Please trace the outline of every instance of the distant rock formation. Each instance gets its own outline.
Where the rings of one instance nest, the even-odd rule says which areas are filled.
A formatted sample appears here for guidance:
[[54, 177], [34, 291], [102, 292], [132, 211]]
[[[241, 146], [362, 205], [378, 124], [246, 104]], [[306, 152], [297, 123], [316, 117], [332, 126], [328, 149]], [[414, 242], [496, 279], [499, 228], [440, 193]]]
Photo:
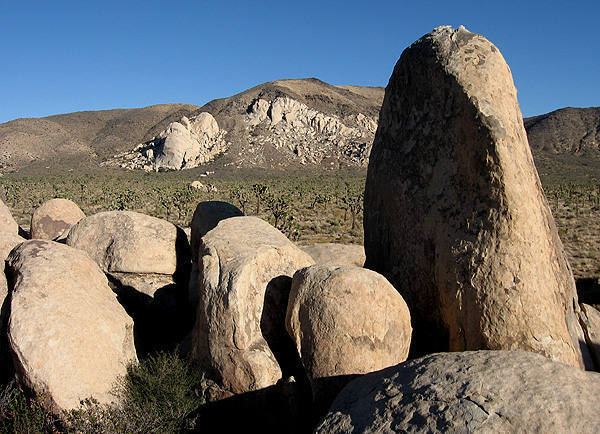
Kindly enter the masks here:
[[248, 114], [244, 120], [248, 125], [248, 138], [250, 146], [263, 146], [268, 145], [285, 149], [293, 153], [301, 164], [319, 164], [326, 158], [334, 157], [338, 159], [344, 157], [350, 160], [355, 166], [366, 166], [377, 124], [377, 120], [360, 113], [350, 115], [343, 119], [337, 116], [325, 114], [289, 97], [276, 97], [272, 102], [264, 99], [256, 99], [248, 109]]
[[109, 166], [117, 166], [128, 169], [142, 169], [147, 171], [172, 170], [177, 170], [197, 167], [212, 160], [218, 155], [226, 151], [228, 146], [224, 138], [226, 131], [220, 129], [217, 122], [210, 113], [204, 112], [189, 118], [185, 116], [178, 122], [173, 122], [155, 138], [147, 142], [137, 145], [133, 150], [116, 155], [103, 164]]
[[568, 107], [545, 114], [525, 119], [525, 126], [532, 149], [554, 153], [569, 153], [577, 155], [582, 155], [588, 153], [598, 153], [600, 149], [600, 108], [572, 108]]
[[[275, 168], [317, 166], [326, 169], [337, 169], [341, 167], [366, 167], [377, 125], [380, 97], [383, 93], [382, 88], [363, 88], [355, 86], [335, 87], [314, 79], [302, 80], [282, 80], [261, 85], [237, 95], [207, 104], [194, 114], [171, 123], [158, 136], [117, 155], [101, 164], [134, 170], [141, 169], [149, 171], [188, 169], [208, 163], [220, 154], [224, 155], [223, 162], [224, 166]], [[227, 126], [227, 131], [220, 128], [219, 124]]]

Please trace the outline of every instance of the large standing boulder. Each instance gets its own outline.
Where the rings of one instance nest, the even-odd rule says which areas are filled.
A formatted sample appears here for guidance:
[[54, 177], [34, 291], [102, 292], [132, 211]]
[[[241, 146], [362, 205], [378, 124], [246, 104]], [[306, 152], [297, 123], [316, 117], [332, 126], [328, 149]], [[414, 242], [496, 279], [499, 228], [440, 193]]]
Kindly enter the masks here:
[[581, 344], [583, 336], [575, 311], [578, 307], [574, 280], [536, 171], [524, 128], [510, 70], [498, 49], [486, 39], [463, 28], [440, 27], [420, 39], [404, 51], [387, 86], [367, 175], [364, 210], [366, 267], [384, 274], [401, 293], [409, 306], [413, 320], [413, 350], [415, 354], [439, 351], [457, 351], [477, 349], [521, 349], [539, 353], [572, 366], [584, 366]]
[[31, 220], [31, 226], [30, 231], [31, 239], [44, 239], [58, 241], [62, 240], [66, 238], [71, 227], [81, 220], [85, 215], [81, 209], [71, 200], [59, 198], [55, 198], [47, 201], [34, 210]]
[[327, 243], [316, 243], [306, 246], [302, 246], [301, 249], [310, 255], [315, 260], [316, 264], [323, 265], [352, 266], [363, 267], [365, 260], [365, 254], [363, 245], [353, 244]]
[[81, 400], [92, 396], [101, 403], [112, 402], [111, 389], [119, 376], [125, 375], [127, 364], [137, 361], [133, 340], [133, 322], [118, 302], [101, 270], [84, 252], [55, 242], [42, 240], [33, 240], [25, 242], [13, 250], [7, 260], [8, 271], [14, 284], [12, 288], [8, 337], [18, 378], [28, 389], [33, 390], [46, 407], [53, 411], [68, 410], [79, 407]]
[[201, 239], [199, 251], [199, 300], [193, 336], [193, 353], [207, 370], [216, 376], [225, 390], [235, 394], [256, 390], [276, 384], [282, 377], [282, 371], [286, 371], [291, 350], [296, 358], [292, 342], [285, 332], [285, 315], [292, 275], [299, 269], [314, 263], [310, 256], [300, 250], [280, 232], [264, 221], [255, 217], [233, 217], [221, 221]]
[[349, 383], [334, 401], [328, 414], [317, 429], [316, 433], [385, 432], [447, 432], [456, 433], [479, 432], [564, 432], [591, 433], [600, 431], [600, 415], [596, 408], [596, 400], [600, 392], [600, 374], [582, 371], [547, 359], [539, 355], [521, 351], [480, 351], [474, 352], [434, 354], [366, 375]]
[[0, 232], [7, 232], [11, 233], [18, 234], [19, 230], [19, 226], [14, 219], [8, 207], [4, 203], [4, 202], [0, 200]]
[[295, 273], [289, 298], [286, 319], [286, 327], [295, 344], [312, 385], [312, 389], [315, 400], [329, 404], [335, 395], [351, 376], [375, 371], [405, 361], [408, 355], [412, 331], [408, 307], [401, 296], [385, 278], [376, 272], [359, 267], [314, 265], [300, 270]]
[[190, 254], [187, 236], [183, 230], [164, 220], [131, 211], [109, 211], [92, 215], [83, 219], [72, 228], [66, 240], [67, 245], [86, 251], [107, 275], [120, 300], [134, 318], [136, 323], [136, 343], [138, 350], [143, 352], [155, 349], [169, 349], [191, 329], [191, 314], [188, 307], [187, 292], [190, 267]]

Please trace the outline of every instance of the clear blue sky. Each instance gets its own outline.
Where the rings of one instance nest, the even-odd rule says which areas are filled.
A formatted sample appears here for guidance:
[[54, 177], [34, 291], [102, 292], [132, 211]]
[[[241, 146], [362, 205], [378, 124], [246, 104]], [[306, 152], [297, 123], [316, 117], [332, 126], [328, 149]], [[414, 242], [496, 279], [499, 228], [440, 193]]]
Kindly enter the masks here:
[[487, 1], [305, 1], [128, 1], [0, 0], [1, 33], [0, 38], [0, 123], [19, 117], [34, 117], [83, 110], [138, 107], [160, 103], [183, 102], [201, 105], [215, 98], [229, 96], [263, 82], [284, 78], [316, 77], [333, 84], [385, 86], [396, 62], [405, 47], [438, 25], [464, 25], [470, 30], [485, 35], [501, 49], [513, 72], [523, 113], [527, 116], [544, 113], [565, 106], [600, 106], [600, 1]]

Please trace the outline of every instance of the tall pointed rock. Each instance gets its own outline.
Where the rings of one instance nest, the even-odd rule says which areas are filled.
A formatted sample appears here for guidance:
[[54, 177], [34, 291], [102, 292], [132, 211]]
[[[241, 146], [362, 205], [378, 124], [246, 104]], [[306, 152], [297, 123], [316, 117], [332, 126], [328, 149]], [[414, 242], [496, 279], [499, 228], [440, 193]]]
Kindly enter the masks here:
[[577, 298], [574, 280], [539, 180], [527, 139], [510, 70], [499, 50], [482, 36], [461, 28], [441, 27], [426, 35], [405, 50], [397, 64], [387, 87], [368, 169], [364, 211], [366, 266], [385, 275], [401, 293], [409, 306], [413, 320], [413, 354], [438, 351], [457, 351], [483, 349], [520, 349], [539, 353], [570, 365], [583, 367], [585, 348], [583, 335], [577, 319]]

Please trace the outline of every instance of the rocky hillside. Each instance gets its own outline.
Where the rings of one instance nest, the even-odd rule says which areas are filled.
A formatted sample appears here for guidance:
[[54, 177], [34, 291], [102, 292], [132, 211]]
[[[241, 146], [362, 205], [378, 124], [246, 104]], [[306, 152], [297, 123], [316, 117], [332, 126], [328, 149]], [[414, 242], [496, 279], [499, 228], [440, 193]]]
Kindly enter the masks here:
[[[280, 80], [262, 84], [230, 97], [212, 101], [202, 107], [185, 104], [165, 104], [136, 109], [79, 112], [42, 118], [18, 119], [0, 125], [0, 173], [29, 168], [81, 167], [98, 165], [148, 171], [189, 169], [209, 163], [217, 167], [280, 169], [306, 167], [333, 169], [345, 167], [366, 168], [384, 95], [383, 87], [334, 86], [313, 78], [305, 79]], [[525, 125], [537, 162], [550, 171], [557, 154], [575, 158], [571, 164], [585, 164], [579, 157], [600, 158], [600, 108], [577, 109], [565, 108], [554, 112], [525, 119]]]
[[129, 150], [132, 143], [148, 140], [160, 133], [168, 123], [196, 110], [198, 107], [186, 104], [165, 104], [136, 109], [123, 109], [99, 111], [86, 111], [40, 118], [17, 119], [0, 125], [0, 171], [4, 172], [16, 170], [29, 166], [53, 167], [63, 165], [67, 159], [76, 166], [88, 162], [95, 165], [118, 152]]
[[568, 107], [545, 114], [525, 119], [525, 125], [531, 146], [534, 150], [555, 153], [569, 153], [577, 155], [600, 152], [600, 107], [592, 108], [574, 108]]
[[384, 89], [353, 86], [333, 86], [316, 79], [282, 80], [262, 84], [234, 96], [210, 102], [190, 116], [169, 124], [159, 136], [109, 160], [104, 164], [132, 169], [158, 170], [191, 168], [213, 160], [218, 154], [223, 154], [222, 165], [237, 167], [259, 167], [269, 169], [280, 169], [293, 166], [318, 166], [322, 168], [357, 167], [366, 167], [371, 144], [377, 127], [378, 114], [383, 98]]
[[231, 97], [212, 101], [202, 107], [184, 104], [158, 105], [139, 109], [80, 112], [35, 119], [19, 119], [0, 125], [0, 170], [7, 172], [30, 166], [51, 167], [64, 164], [68, 160], [72, 166], [79, 167], [80, 162], [133, 169], [157, 170], [191, 168], [212, 161], [219, 155], [219, 165], [238, 167], [286, 168], [291, 166], [316, 165], [331, 168], [346, 167], [365, 167], [376, 128], [378, 114], [383, 98], [384, 88], [351, 86], [333, 86], [316, 79], [282, 80], [262, 84]]

